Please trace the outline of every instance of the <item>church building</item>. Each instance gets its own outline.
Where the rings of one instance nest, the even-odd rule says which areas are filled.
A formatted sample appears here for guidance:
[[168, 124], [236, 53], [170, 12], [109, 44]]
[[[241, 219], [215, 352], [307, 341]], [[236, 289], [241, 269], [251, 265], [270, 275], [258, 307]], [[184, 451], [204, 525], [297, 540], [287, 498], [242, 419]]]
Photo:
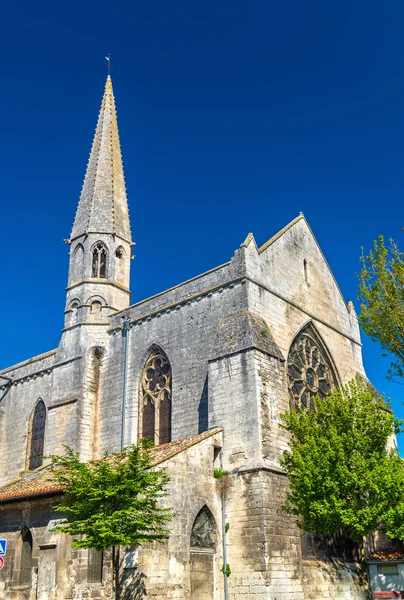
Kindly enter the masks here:
[[[0, 540], [4, 540], [0, 574], [0, 600], [40, 600], [113, 599], [110, 552], [71, 548], [69, 537], [52, 531], [56, 516], [53, 509], [62, 492], [53, 482], [44, 456], [63, 453], [66, 444], [86, 460], [96, 459], [145, 437], [154, 441], [153, 464], [165, 468], [170, 478], [166, 502], [176, 513], [167, 542], [122, 549], [122, 572], [127, 600], [279, 600], [366, 599], [354, 548], [345, 540], [326, 540], [302, 532], [282, 509], [289, 483], [278, 462], [288, 445], [288, 435], [280, 426], [280, 414], [292, 407], [310, 407], [312, 395], [327, 396], [333, 387], [364, 373], [357, 317], [352, 302], [346, 303], [312, 231], [302, 213], [259, 248], [251, 233], [237, 248], [228, 262], [132, 306], [129, 285], [133, 246], [112, 83], [108, 76], [80, 199], [68, 243], [70, 260], [63, 331], [57, 348], [0, 371]], [[214, 469], [229, 471], [225, 481], [214, 477]], [[225, 589], [223, 562], [232, 568]]]

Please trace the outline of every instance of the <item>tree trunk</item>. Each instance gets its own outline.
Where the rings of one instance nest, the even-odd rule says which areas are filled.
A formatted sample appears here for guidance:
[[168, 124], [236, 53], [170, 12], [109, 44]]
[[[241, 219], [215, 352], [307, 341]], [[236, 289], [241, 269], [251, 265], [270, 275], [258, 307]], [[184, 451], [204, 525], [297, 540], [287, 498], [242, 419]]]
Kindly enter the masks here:
[[361, 569], [360, 578], [360, 583], [366, 586], [370, 598], [371, 592], [370, 583], [367, 566], [365, 547], [363, 538], [362, 541], [358, 543], [359, 548], [360, 562]]
[[120, 600], [120, 560], [120, 546], [113, 546], [112, 549], [113, 574], [113, 588], [115, 591], [115, 600]]

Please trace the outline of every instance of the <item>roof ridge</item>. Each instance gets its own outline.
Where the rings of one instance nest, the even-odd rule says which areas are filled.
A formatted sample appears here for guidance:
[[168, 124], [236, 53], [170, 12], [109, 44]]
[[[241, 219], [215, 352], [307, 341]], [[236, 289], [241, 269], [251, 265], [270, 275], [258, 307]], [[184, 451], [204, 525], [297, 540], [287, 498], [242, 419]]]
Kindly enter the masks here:
[[[22, 477], [12, 481], [0, 487], [0, 502], [7, 502], [22, 497], [34, 496], [64, 491], [61, 485], [53, 483], [50, 475], [52, 471], [52, 463], [42, 466], [36, 470]], [[152, 466], [156, 466], [212, 436], [224, 430], [220, 425], [212, 428], [193, 437], [186, 438], [158, 446], [154, 446], [151, 451]], [[153, 457], [153, 454], [160, 454], [162, 455]]]
[[284, 227], [280, 230], [265, 243], [262, 246], [258, 248], [258, 253], [260, 254], [264, 251], [278, 239], [292, 227], [298, 222], [303, 219], [304, 220], [306, 219], [305, 218], [302, 212]]

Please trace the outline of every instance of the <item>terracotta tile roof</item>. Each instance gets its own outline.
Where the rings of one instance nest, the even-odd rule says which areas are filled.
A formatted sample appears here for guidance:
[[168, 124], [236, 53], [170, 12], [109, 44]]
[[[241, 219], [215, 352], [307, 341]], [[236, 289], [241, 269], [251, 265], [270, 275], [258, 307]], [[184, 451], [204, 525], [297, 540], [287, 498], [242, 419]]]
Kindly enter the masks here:
[[51, 470], [46, 467], [42, 467], [33, 472], [0, 488], [0, 501], [39, 494], [54, 492], [58, 491], [61, 489], [59, 485], [55, 484]]
[[404, 598], [404, 591], [396, 591], [390, 590], [388, 591], [377, 591], [373, 592], [373, 598], [376, 599], [383, 599]]
[[[24, 497], [46, 494], [58, 493], [62, 491], [62, 487], [54, 482], [52, 471], [46, 465], [33, 472], [0, 488], [0, 502], [5, 502]], [[152, 460], [154, 466], [160, 464], [185, 450], [214, 435], [223, 431], [222, 427], [215, 427], [196, 436], [156, 446], [151, 451]]]
[[404, 546], [399, 548], [378, 550], [373, 553], [369, 559], [370, 560], [378, 560], [376, 561], [384, 560], [389, 561], [404, 560]]
[[154, 447], [151, 452], [153, 459], [153, 464], [157, 465], [171, 458], [177, 454], [206, 439], [214, 435], [223, 431], [223, 428], [219, 426], [206, 431], [194, 437], [189, 437], [182, 440], [176, 441]]

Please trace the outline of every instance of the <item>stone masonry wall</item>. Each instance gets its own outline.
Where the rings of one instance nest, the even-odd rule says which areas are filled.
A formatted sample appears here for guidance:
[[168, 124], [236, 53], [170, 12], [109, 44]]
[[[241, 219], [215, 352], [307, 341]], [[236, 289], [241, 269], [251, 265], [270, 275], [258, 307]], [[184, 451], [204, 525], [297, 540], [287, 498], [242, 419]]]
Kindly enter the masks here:
[[0, 410], [3, 414], [0, 435], [0, 439], [2, 451], [0, 459], [0, 483], [3, 484], [15, 478], [27, 468], [27, 460], [28, 450], [27, 445], [31, 415], [39, 399], [43, 400], [47, 409], [46, 420], [44, 454], [48, 455], [55, 452], [61, 452], [65, 444], [74, 447], [77, 441], [77, 425], [78, 421], [77, 402], [79, 397], [81, 381], [80, 364], [79, 359], [63, 363], [57, 366], [53, 365], [55, 354], [50, 357], [22, 364], [3, 372], [13, 378], [13, 383], [1, 403]]
[[350, 599], [363, 600], [367, 599], [366, 588], [362, 585], [357, 565], [351, 565], [328, 560], [302, 560], [301, 533], [294, 523], [293, 518], [287, 516], [281, 509], [286, 497], [287, 479], [283, 474], [261, 469], [241, 469], [232, 475], [226, 501], [226, 520], [230, 525], [228, 536], [228, 559], [232, 573], [229, 579], [229, 600], [242, 600], [246, 599], [263, 600], [343, 600]]
[[[221, 529], [221, 503], [216, 480], [213, 475], [214, 460], [222, 444], [221, 433], [216, 433], [161, 464], [158, 468], [165, 468], [170, 478], [167, 497], [164, 502], [175, 511], [174, 521], [170, 524], [171, 534], [168, 542], [145, 544], [134, 553], [129, 549], [121, 548], [125, 598], [136, 598], [140, 600], [190, 600], [190, 536], [195, 519], [202, 507], [207, 506], [213, 515], [216, 523], [215, 582], [215, 600], [222, 600], [223, 587]], [[8, 544], [5, 565], [0, 577], [0, 599], [5, 600], [79, 600], [86, 598], [95, 600], [112, 599], [111, 574], [111, 551], [104, 552], [102, 583], [88, 583], [88, 550], [71, 548], [71, 538], [51, 531], [55, 517], [52, 506], [60, 500], [60, 495], [45, 498], [33, 498], [28, 501], [0, 503], [0, 538], [7, 538]], [[21, 533], [24, 527], [31, 531], [33, 542], [32, 581], [30, 586], [21, 586], [19, 580]]]
[[[172, 367], [172, 439], [179, 439], [197, 434], [208, 427], [208, 363], [212, 350], [219, 321], [222, 316], [241, 311], [247, 304], [245, 286], [242, 281], [228, 282], [229, 275], [224, 276], [220, 269], [193, 283], [189, 282], [182, 291], [183, 301], [173, 305], [170, 291], [159, 299], [161, 311], [157, 310], [156, 299], [150, 299], [150, 303], [134, 306], [119, 315], [120, 321], [124, 316], [131, 319], [132, 325], [129, 335], [129, 360], [125, 444], [136, 442], [138, 427], [138, 399], [141, 374], [150, 351], [156, 345], [166, 353]], [[122, 394], [124, 359], [124, 345], [121, 330], [115, 327], [112, 331], [107, 358], [106, 376], [101, 407], [101, 449], [117, 449], [120, 439]], [[193, 284], [196, 292], [191, 291]], [[117, 319], [113, 324], [120, 324]]]

